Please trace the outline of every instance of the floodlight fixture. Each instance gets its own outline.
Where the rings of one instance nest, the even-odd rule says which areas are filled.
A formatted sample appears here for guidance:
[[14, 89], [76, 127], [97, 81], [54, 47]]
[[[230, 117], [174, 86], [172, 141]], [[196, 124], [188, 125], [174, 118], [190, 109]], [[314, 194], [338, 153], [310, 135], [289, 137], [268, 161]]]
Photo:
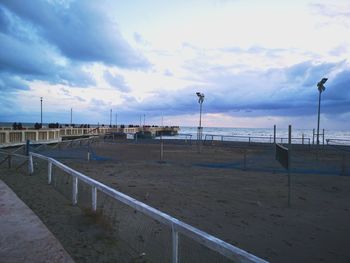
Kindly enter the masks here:
[[329, 78], [323, 78], [318, 82], [317, 86], [320, 93], [324, 91], [325, 91], [325, 89], [324, 85], [328, 79]]
[[198, 98], [198, 103], [202, 104], [204, 100], [205, 95], [203, 93], [197, 92], [196, 91], [196, 95], [197, 95], [199, 99]]

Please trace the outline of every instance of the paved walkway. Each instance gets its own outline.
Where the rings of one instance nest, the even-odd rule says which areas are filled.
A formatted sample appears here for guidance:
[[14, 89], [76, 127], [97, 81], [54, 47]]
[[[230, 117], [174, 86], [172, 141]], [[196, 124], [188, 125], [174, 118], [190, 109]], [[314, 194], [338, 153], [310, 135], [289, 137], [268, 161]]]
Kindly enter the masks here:
[[2, 263], [33, 262], [39, 263], [42, 262], [61, 262], [74, 263], [72, 259], [59, 242], [41, 221], [28, 206], [24, 204], [6, 184], [0, 180], [0, 260]]

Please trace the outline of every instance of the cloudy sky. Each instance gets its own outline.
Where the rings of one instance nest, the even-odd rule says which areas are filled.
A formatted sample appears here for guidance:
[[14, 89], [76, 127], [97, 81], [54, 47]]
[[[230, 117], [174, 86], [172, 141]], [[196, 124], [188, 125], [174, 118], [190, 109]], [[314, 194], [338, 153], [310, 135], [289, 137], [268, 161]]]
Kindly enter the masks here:
[[43, 97], [43, 122], [70, 123], [70, 109], [73, 108], [73, 123], [109, 123], [109, 112], [113, 109], [113, 124], [118, 117], [118, 124], [139, 123], [140, 117], [145, 115], [147, 124], [160, 124], [163, 116], [165, 125], [198, 125], [199, 106], [195, 92], [200, 91], [205, 93], [203, 126], [240, 127], [272, 127], [274, 123], [280, 126], [291, 124], [298, 128], [316, 128], [318, 95], [316, 84], [322, 77], [327, 77], [326, 90], [322, 95], [321, 124], [326, 129], [349, 129], [350, 114], [350, 1], [319, 1], [305, 0], [284, 1], [222, 0], [181, 0], [175, 1], [147, 0], [114, 1], [34, 0], [29, 1], [13, 0], [0, 0], [0, 122], [7, 121], [35, 122], [40, 120], [40, 97]]

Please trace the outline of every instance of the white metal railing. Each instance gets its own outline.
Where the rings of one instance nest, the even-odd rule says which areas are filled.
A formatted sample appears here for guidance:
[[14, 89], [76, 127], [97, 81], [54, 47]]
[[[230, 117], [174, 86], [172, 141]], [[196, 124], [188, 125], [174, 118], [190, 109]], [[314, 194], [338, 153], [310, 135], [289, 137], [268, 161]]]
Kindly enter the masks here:
[[92, 210], [96, 212], [97, 204], [97, 197], [98, 191], [100, 191], [107, 195], [152, 218], [168, 226], [172, 229], [172, 262], [175, 263], [179, 262], [178, 243], [178, 234], [180, 233], [211, 249], [236, 262], [254, 262], [258, 263], [268, 262], [236, 247], [179, 220], [154, 208], [99, 182], [67, 166], [52, 158], [31, 152], [29, 154], [29, 173], [33, 174], [34, 170], [33, 161], [33, 156], [48, 161], [48, 183], [51, 184], [52, 174], [52, 165], [54, 165], [72, 176], [73, 181], [72, 194], [72, 201], [73, 205], [77, 205], [78, 195], [78, 181], [80, 180], [91, 186], [92, 195], [91, 206]]

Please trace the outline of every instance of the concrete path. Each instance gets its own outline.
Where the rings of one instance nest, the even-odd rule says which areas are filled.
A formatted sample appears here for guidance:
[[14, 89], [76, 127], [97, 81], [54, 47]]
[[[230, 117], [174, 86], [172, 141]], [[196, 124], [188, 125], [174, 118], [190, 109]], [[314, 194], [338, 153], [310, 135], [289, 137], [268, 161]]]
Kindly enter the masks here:
[[22, 202], [15, 194], [4, 182], [0, 180], [0, 259], [1, 263], [34, 262], [38, 263], [43, 262], [74, 262], [72, 259], [59, 242], [29, 207]]

